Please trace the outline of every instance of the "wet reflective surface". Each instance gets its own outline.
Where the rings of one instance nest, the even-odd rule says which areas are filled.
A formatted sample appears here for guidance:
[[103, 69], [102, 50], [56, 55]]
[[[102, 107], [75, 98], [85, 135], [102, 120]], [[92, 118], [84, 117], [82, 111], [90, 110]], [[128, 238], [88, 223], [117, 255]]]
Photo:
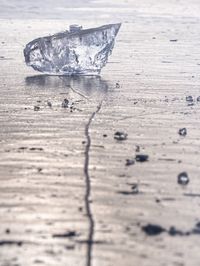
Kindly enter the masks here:
[[[200, 113], [199, 96], [199, 36], [200, 22], [195, 14], [199, 4], [195, 1], [177, 3], [177, 1], [163, 2], [152, 1], [117, 3], [109, 0], [94, 2], [89, 6], [84, 2], [77, 8], [72, 10], [68, 3], [60, 2], [52, 3], [47, 15], [61, 12], [66, 20], [37, 19], [31, 20], [9, 19], [1, 20], [0, 29], [0, 80], [0, 228], [0, 265], [85, 266], [130, 266], [199, 265], [199, 206], [200, 202], [199, 157], [199, 117]], [[77, 77], [35, 76], [35, 72], [27, 68], [23, 60], [23, 47], [29, 40], [64, 29], [69, 24], [78, 23], [88, 27], [92, 27], [116, 21], [112, 20], [119, 20], [123, 22], [111, 59], [103, 71], [101, 77]], [[177, 182], [179, 173], [187, 173], [189, 180], [185, 186]], [[38, 18], [42, 10], [35, 1], [36, 11]], [[179, 135], [179, 129], [186, 129], [187, 135]], [[29, 6], [30, 10], [25, 16], [33, 15], [33, 7]], [[122, 135], [116, 132], [123, 132], [123, 140], [117, 136]], [[4, 3], [0, 13], [9, 3]], [[41, 7], [48, 3], [43, 1]], [[24, 5], [21, 11], [28, 8]], [[67, 103], [64, 108], [62, 102]]]
[[71, 87], [87, 95], [87, 96], [91, 96], [95, 94], [106, 94], [108, 91], [108, 86], [109, 86], [107, 81], [102, 79], [100, 76], [68, 76], [70, 77], [64, 76], [59, 76], [39, 75], [35, 75], [33, 76], [29, 76], [25, 78], [25, 84], [30, 88], [35, 89], [39, 88], [48, 89], [53, 89], [55, 92], [57, 88], [69, 89]]

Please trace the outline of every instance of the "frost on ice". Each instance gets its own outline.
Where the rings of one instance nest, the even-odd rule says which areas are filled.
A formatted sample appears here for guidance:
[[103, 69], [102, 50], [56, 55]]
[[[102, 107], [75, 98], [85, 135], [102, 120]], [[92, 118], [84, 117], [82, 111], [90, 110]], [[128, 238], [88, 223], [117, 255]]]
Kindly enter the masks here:
[[103, 67], [107, 63], [108, 57], [111, 53], [114, 46], [115, 38], [120, 28], [121, 24], [109, 24], [97, 28], [87, 29], [83, 30], [81, 26], [75, 25], [71, 25], [69, 30], [55, 34], [55, 35], [38, 38], [27, 44], [24, 50], [25, 61], [27, 65], [33, 67], [35, 70], [49, 74], [62, 75], [98, 75]]

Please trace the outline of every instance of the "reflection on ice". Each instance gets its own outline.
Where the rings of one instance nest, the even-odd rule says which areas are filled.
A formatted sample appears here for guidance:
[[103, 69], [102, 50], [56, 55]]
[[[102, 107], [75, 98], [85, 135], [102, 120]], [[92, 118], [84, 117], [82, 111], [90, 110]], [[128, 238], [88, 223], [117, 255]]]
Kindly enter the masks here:
[[88, 96], [103, 94], [106, 94], [108, 90], [108, 83], [99, 76], [66, 76], [58, 77], [60, 76], [39, 75], [34, 75], [36, 76], [32, 76], [26, 77], [25, 81], [27, 86], [36, 88], [53, 89], [56, 93], [56, 90], [61, 89], [65, 89], [71, 87], [78, 90]]

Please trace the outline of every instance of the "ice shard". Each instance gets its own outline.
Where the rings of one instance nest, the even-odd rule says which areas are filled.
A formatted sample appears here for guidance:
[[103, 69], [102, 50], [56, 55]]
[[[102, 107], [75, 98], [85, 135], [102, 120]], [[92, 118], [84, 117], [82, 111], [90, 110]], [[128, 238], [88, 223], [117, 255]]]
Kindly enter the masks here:
[[121, 24], [110, 24], [95, 28], [87, 29], [83, 30], [81, 26], [75, 25], [71, 25], [69, 30], [55, 34], [55, 35], [38, 38], [28, 43], [25, 48], [24, 51], [25, 60], [27, 65], [32, 67], [36, 70], [47, 74], [60, 75], [99, 75], [102, 67], [106, 65], [108, 57], [111, 53], [114, 46], [115, 38], [120, 28]]

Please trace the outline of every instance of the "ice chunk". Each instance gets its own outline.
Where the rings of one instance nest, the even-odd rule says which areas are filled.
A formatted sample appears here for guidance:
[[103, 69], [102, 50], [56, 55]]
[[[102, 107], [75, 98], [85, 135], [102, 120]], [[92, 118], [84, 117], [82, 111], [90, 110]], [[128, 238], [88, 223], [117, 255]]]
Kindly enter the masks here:
[[69, 31], [61, 32], [54, 35], [38, 38], [27, 44], [24, 50], [25, 61], [27, 65], [32, 66], [35, 70], [49, 74], [60, 75], [98, 75], [103, 67], [107, 63], [108, 57], [111, 53], [114, 46], [115, 38], [120, 28], [121, 24], [110, 24], [95, 28], [83, 30], [81, 26], [75, 25], [71, 25]]

